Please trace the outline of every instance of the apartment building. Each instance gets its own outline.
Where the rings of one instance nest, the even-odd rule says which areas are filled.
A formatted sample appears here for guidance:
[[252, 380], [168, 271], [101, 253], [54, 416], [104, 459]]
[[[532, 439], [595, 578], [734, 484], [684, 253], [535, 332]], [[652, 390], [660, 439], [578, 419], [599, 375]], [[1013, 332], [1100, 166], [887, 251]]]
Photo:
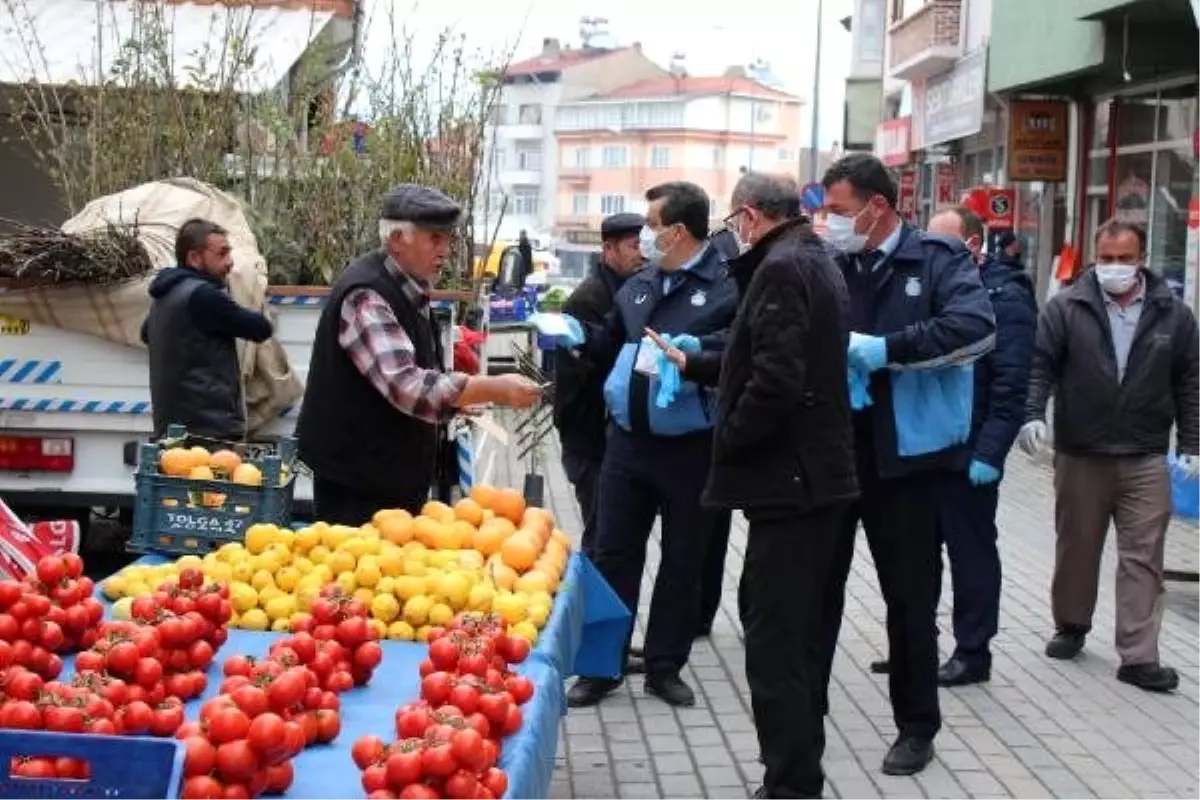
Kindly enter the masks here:
[[559, 157], [555, 131], [560, 105], [586, 96], [642, 80], [666, 75], [665, 70], [643, 54], [639, 44], [621, 48], [599, 47], [567, 48], [556, 38], [546, 38], [539, 55], [510, 65], [503, 71], [501, 92], [493, 113], [494, 130], [485, 158], [489, 190], [485, 201], [477, 203], [476, 242], [488, 242], [495, 236], [502, 240], [515, 239], [521, 229], [533, 237], [547, 240], [555, 221]]
[[739, 67], [722, 76], [696, 77], [679, 74], [645, 80], [560, 105], [556, 129], [559, 153], [555, 233], [566, 240], [583, 242], [597, 237], [602, 217], [626, 211], [645, 211], [644, 193], [650, 186], [670, 180], [687, 180], [702, 186], [711, 197], [711, 217], [715, 222], [728, 213], [728, 197], [740, 174], [752, 170], [799, 174], [801, 99], [747, 77]]

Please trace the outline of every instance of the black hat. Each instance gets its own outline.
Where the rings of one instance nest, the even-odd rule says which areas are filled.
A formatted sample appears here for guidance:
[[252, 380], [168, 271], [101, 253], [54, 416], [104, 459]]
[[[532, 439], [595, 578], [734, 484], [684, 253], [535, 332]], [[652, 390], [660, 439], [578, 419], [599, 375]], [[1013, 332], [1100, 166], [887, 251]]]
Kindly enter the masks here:
[[385, 194], [382, 204], [381, 217], [388, 220], [408, 221], [425, 228], [450, 229], [456, 226], [462, 209], [454, 200], [438, 189], [416, 184], [405, 183], [394, 186]]
[[638, 233], [647, 222], [642, 215], [634, 213], [617, 213], [603, 219], [600, 230], [602, 240], [614, 239]]
[[1018, 240], [1014, 233], [1010, 230], [1006, 230], [997, 236], [996, 243], [998, 249], [1003, 249], [1007, 248], [1013, 244], [1018, 242]]

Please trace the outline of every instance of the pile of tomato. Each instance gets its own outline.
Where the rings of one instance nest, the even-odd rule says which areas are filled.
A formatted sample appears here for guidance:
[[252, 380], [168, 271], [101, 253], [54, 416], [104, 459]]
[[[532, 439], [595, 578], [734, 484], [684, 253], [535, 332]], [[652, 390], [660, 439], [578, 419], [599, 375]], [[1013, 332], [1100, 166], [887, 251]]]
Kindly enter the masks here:
[[315, 660], [307, 662], [319, 676], [323, 688], [338, 692], [367, 685], [382, 659], [382, 649], [378, 642], [378, 632], [370, 625], [367, 606], [363, 602], [348, 595], [337, 584], [327, 584], [310, 607], [310, 617], [293, 623], [293, 632], [308, 633], [322, 645], [321, 654], [328, 656], [328, 668], [324, 661], [314, 665]]
[[0, 728], [18, 730], [45, 730], [66, 733], [86, 733], [106, 735], [153, 735], [163, 737], [172, 736], [184, 722], [183, 703], [179, 698], [166, 696], [160, 683], [154, 693], [100, 673], [88, 671], [77, 673], [69, 683], [42, 680], [40, 676], [20, 666], [12, 666], [2, 676], [4, 699], [0, 704]]
[[214, 658], [214, 648], [202, 637], [209, 624], [193, 611], [181, 617], [162, 609], [156, 609], [155, 622], [149, 625], [131, 621], [105, 621], [99, 626], [99, 637], [89, 650], [81, 652], [76, 658], [76, 670], [101, 673], [129, 683], [131, 695], [139, 699], [170, 696], [186, 701], [199, 696], [207, 686], [206, 670]]
[[47, 556], [38, 561], [35, 572], [21, 582], [9, 579], [0, 580], [0, 670], [15, 664], [28, 668], [46, 680], [57, 679], [62, 669], [61, 655], [91, 646], [96, 634], [95, 627], [103, 615], [103, 607], [93, 596], [94, 583], [83, 574], [83, 562], [77, 555], [69, 553], [62, 556]]
[[352, 757], [362, 773], [362, 785], [369, 798], [416, 800], [438, 798], [488, 799], [501, 797], [507, 789], [507, 775], [497, 767], [502, 739], [517, 732], [524, 722], [521, 708], [534, 694], [533, 682], [509, 669], [529, 656], [529, 644], [524, 638], [506, 636], [502, 620], [492, 615], [464, 612], [447, 628], [430, 630], [429, 656], [421, 665], [421, 700], [398, 709], [395, 716], [397, 740], [390, 745], [374, 735], [360, 738], [353, 744]]

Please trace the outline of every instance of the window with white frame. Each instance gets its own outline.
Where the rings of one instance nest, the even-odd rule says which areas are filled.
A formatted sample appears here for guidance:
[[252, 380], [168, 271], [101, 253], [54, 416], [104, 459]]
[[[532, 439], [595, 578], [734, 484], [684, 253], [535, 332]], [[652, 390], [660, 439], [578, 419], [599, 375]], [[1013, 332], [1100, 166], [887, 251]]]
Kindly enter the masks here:
[[724, 149], [718, 146], [713, 148], [712, 153], [712, 167], [715, 169], [721, 169], [724, 165]]
[[572, 214], [575, 216], [584, 216], [588, 214], [589, 210], [589, 194], [574, 194], [572, 197]]
[[517, 151], [517, 169], [524, 171], [540, 171], [542, 164], [542, 150], [539, 148], [526, 148]]
[[515, 188], [511, 197], [512, 213], [516, 215], [535, 216], [539, 213], [540, 205], [540, 194], [537, 188]]
[[660, 169], [669, 168], [671, 159], [671, 152], [669, 146], [663, 146], [657, 145], [652, 147], [651, 151], [650, 166], [653, 168]]
[[622, 145], [610, 145], [604, 147], [602, 151], [602, 166], [606, 168], [623, 168], [628, 165], [627, 161], [628, 157], [627, 148]]
[[518, 106], [518, 124], [541, 124], [541, 114], [542, 110], [540, 105], [532, 104], [526, 104]]
[[601, 212], [604, 216], [625, 212], [625, 196], [618, 194], [605, 194], [601, 196]]
[[794, 158], [794, 153], [791, 149], [781, 148], [778, 152], [778, 160], [782, 162], [791, 162]]
[[574, 167], [581, 169], [588, 169], [591, 164], [590, 147], [576, 147], [574, 150]]

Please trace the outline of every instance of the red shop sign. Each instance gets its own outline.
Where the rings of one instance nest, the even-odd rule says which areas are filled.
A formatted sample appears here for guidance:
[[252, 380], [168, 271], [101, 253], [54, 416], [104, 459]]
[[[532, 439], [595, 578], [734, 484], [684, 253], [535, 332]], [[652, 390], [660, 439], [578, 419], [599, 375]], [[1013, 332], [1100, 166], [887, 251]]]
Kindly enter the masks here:
[[899, 177], [899, 210], [901, 217], [911, 223], [916, 220], [916, 182], [917, 178], [916, 171], [912, 169], [907, 169], [902, 171]]
[[876, 154], [884, 165], [892, 167], [906, 165], [910, 159], [911, 125], [911, 118], [905, 118], [884, 121], [877, 126], [875, 148]]

